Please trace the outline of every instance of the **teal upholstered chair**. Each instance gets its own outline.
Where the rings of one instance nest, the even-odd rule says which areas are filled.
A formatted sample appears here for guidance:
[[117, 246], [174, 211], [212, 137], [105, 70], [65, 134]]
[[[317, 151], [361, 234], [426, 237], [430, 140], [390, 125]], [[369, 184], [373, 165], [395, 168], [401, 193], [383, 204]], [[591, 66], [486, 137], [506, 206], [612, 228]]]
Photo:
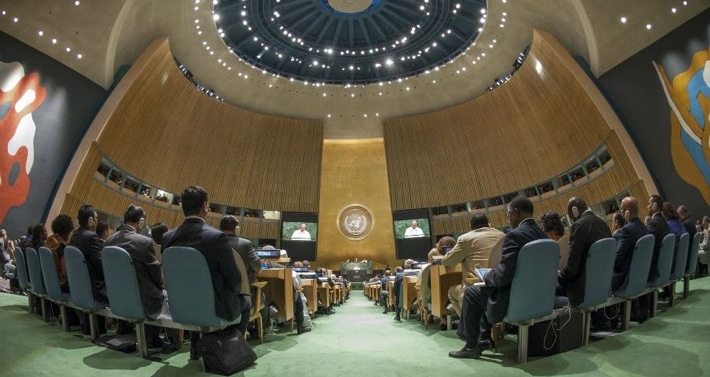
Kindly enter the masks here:
[[29, 279], [29, 275], [24, 251], [17, 247], [16, 247], [15, 251], [16, 271], [18, 280], [21, 290], [27, 293], [28, 297], [28, 310], [31, 314], [33, 311], [33, 304], [31, 289], [31, 283]]
[[54, 259], [51, 251], [45, 247], [40, 247], [39, 252], [39, 257], [43, 279], [48, 298], [60, 306], [60, 314], [64, 331], [69, 331], [69, 325], [66, 310], [66, 306], [70, 301], [71, 298], [69, 293], [60, 291], [61, 289]]
[[589, 250], [586, 261], [584, 301], [576, 307], [579, 310], [584, 314], [583, 333], [583, 343], [588, 345], [591, 322], [591, 313], [596, 310], [599, 306], [605, 304], [609, 297], [611, 289], [611, 284], [616, 252], [616, 240], [613, 238], [604, 238], [593, 243]]
[[49, 320], [49, 314], [46, 302], [47, 294], [43, 279], [38, 255], [35, 249], [29, 247], [25, 249], [25, 257], [31, 283], [30, 290], [34, 295], [40, 298], [43, 319], [45, 322]]
[[667, 234], [662, 241], [661, 247], [658, 258], [658, 266], [659, 276], [652, 281], [649, 281], [647, 287], [652, 295], [651, 316], [655, 318], [657, 311], [658, 293], [658, 289], [663, 287], [668, 284], [671, 272], [672, 265], [674, 257], [675, 243], [676, 236], [673, 234]]
[[84, 256], [78, 248], [68, 245], [65, 249], [65, 260], [68, 282], [71, 294], [72, 303], [81, 310], [89, 314], [91, 337], [96, 338], [98, 334], [97, 312], [107, 308], [109, 304], [95, 299], [93, 295], [92, 284]]
[[673, 267], [669, 278], [670, 288], [669, 305], [673, 306], [675, 302], [675, 291], [677, 282], [683, 279], [685, 272], [688, 257], [690, 252], [689, 248], [690, 244], [690, 236], [687, 232], [681, 235], [675, 251], [675, 258]]
[[644, 293], [647, 283], [648, 275], [650, 268], [653, 251], [655, 236], [648, 234], [638, 240], [633, 251], [631, 265], [627, 277], [627, 282], [626, 286], [619, 290], [612, 292], [612, 295], [625, 300], [625, 309], [624, 318], [622, 324], [622, 329], [627, 330], [629, 325], [631, 310], [631, 301]]
[[557, 283], [557, 272], [559, 257], [559, 245], [553, 240], [546, 239], [529, 242], [519, 251], [515, 275], [512, 282], [508, 308], [504, 321], [518, 326], [518, 362], [523, 363], [527, 362], [528, 327], [538, 321], [550, 319], [554, 311], [554, 302]]

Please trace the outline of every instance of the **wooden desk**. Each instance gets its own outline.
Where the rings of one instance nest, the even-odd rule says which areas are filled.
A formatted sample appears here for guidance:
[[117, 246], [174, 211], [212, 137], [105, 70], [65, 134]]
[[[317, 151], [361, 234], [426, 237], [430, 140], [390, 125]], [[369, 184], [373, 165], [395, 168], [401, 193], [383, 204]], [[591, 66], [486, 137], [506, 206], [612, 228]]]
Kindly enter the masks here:
[[409, 310], [410, 312], [412, 302], [415, 300], [417, 293], [415, 284], [416, 286], [417, 276], [405, 276], [403, 281], [402, 307], [404, 311], [405, 318], [409, 319]]
[[331, 305], [331, 290], [330, 285], [326, 282], [322, 282], [318, 287], [318, 295], [321, 299], [321, 305], [318, 306], [326, 307], [330, 307]]
[[303, 279], [303, 293], [307, 300], [308, 310], [313, 316], [317, 310], [317, 288], [318, 282], [314, 279]]
[[453, 286], [461, 284], [462, 280], [461, 264], [460, 263], [455, 266], [451, 267], [440, 265], [431, 266], [430, 271], [432, 315], [443, 320], [447, 319], [447, 328], [451, 330], [451, 319], [447, 312], [446, 305], [448, 301], [448, 289]]
[[279, 269], [273, 269], [259, 270], [257, 276], [260, 281], [267, 281], [268, 283], [264, 289], [267, 299], [266, 303], [275, 302], [279, 311], [275, 316], [285, 318], [286, 321], [291, 321], [292, 329], [293, 332], [294, 315], [294, 292], [292, 270], [289, 268], [283, 268]]
[[395, 298], [393, 292], [393, 290], [394, 280], [388, 280], [387, 285], [388, 296], [387, 303], [388, 307], [391, 308], [395, 306]]

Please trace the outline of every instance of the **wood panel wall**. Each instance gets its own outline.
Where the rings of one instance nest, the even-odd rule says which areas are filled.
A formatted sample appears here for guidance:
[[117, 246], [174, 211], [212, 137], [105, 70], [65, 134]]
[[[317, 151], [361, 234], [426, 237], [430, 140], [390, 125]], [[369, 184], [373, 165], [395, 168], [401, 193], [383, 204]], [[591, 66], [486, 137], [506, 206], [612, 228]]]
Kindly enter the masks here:
[[195, 184], [205, 187], [213, 202], [249, 208], [288, 211], [317, 212], [323, 132], [323, 122], [266, 115], [232, 106], [210, 97], [199, 91], [178, 69], [166, 41], [152, 56], [149, 63], [125, 95], [109, 119], [98, 140], [99, 147], [118, 165], [150, 184], [170, 192], [179, 193], [187, 186]]
[[[442, 110], [419, 115], [388, 120], [384, 122], [384, 132], [391, 198], [393, 210], [400, 210], [448, 205], [492, 197], [520, 190], [561, 174], [593, 153], [610, 134], [611, 129], [576, 77], [558, 57], [558, 44], [548, 42], [547, 38], [535, 33], [528, 58], [511, 80], [495, 90], [463, 104]], [[632, 166], [621, 173], [630, 175], [621, 186], [629, 187], [631, 182], [639, 179]], [[606, 199], [620, 192], [609, 186], [602, 196]], [[623, 148], [618, 148], [611, 153], [615, 158], [627, 155]]]

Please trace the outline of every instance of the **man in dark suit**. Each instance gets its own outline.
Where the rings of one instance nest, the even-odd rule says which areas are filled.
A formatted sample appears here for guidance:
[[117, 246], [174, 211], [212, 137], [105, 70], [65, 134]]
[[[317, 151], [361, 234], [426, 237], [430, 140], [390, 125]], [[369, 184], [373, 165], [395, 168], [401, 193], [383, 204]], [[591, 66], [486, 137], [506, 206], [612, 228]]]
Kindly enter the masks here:
[[559, 272], [558, 281], [558, 291], [564, 292], [569, 299], [570, 305], [574, 307], [584, 302], [586, 275], [586, 263], [589, 250], [593, 243], [601, 239], [611, 237], [611, 232], [605, 221], [595, 215], [581, 198], [574, 197], [569, 200], [567, 210], [569, 218], [574, 222], [571, 227], [569, 242], [569, 255], [566, 266]]
[[655, 240], [652, 259], [648, 277], [648, 281], [651, 281], [659, 277], [658, 262], [661, 245], [664, 237], [670, 233], [670, 230], [666, 221], [662, 215], [663, 199], [658, 195], [650, 195], [649, 202], [647, 208], [650, 219], [647, 225], [649, 232], [655, 236]]
[[492, 347], [491, 334], [492, 324], [502, 321], [507, 312], [511, 286], [515, 273], [519, 251], [526, 244], [535, 240], [547, 238], [545, 234], [538, 226], [533, 218], [534, 207], [531, 201], [524, 197], [520, 196], [513, 199], [508, 205], [507, 212], [510, 225], [513, 229], [505, 236], [502, 253], [501, 262], [484, 276], [485, 287], [479, 287], [471, 286], [466, 288], [462, 304], [462, 315], [457, 332], [458, 336], [466, 341], [466, 345], [460, 350], [449, 352], [449, 357], [460, 358], [479, 358], [484, 350]]
[[621, 203], [621, 211], [624, 217], [627, 221], [626, 225], [613, 235], [617, 242], [617, 246], [614, 269], [612, 279], [612, 291], [617, 291], [625, 288], [628, 282], [628, 274], [631, 264], [633, 252], [637, 242], [642, 236], [648, 234], [648, 230], [641, 221], [639, 217], [639, 207], [637, 199], [633, 197], [625, 197]]
[[[101, 257], [101, 250], [103, 243], [95, 232], [98, 221], [98, 216], [93, 206], [89, 205], [83, 205], [78, 212], [77, 219], [80, 227], [72, 234], [69, 244], [79, 249], [85, 258], [90, 279], [92, 283], [92, 292], [95, 299], [101, 302], [108, 303], [107, 297]], [[89, 315], [77, 310], [77, 316], [79, 317], [82, 331], [86, 335], [90, 334]], [[100, 333], [105, 333], [105, 317], [101, 316], [97, 316], [98, 326]]]
[[220, 230], [228, 236], [230, 247], [237, 252], [242, 259], [248, 271], [248, 280], [250, 284], [257, 282], [257, 274], [261, 267], [261, 260], [258, 255], [254, 252], [254, 245], [247, 239], [239, 237], [239, 220], [234, 215], [224, 215], [220, 221]]
[[[124, 213], [124, 224], [112, 235], [105, 241], [105, 246], [115, 246], [123, 248], [132, 257], [138, 283], [142, 304], [146, 317], [155, 321], [161, 313], [165, 300], [160, 262], [156, 259], [153, 240], [139, 233], [145, 227], [146, 216], [144, 210], [140, 207], [131, 204]], [[150, 348], [162, 348], [163, 343], [159, 336], [160, 328], [155, 326], [146, 325], [145, 329], [147, 342]]]
[[[241, 276], [238, 270], [227, 235], [205, 223], [205, 218], [209, 210], [208, 196], [206, 191], [200, 186], [190, 186], [181, 194], [182, 208], [185, 218], [184, 222], [176, 229], [169, 231], [164, 235], [161, 243], [162, 251], [172, 246], [182, 246], [191, 247], [202, 253], [205, 258], [212, 278], [216, 315], [228, 321], [233, 321], [241, 316], [241, 320], [237, 327], [243, 334], [248, 325], [250, 304], [247, 297], [241, 293]], [[196, 345], [199, 338], [199, 333], [193, 331], [192, 340], [191, 359], [197, 359]]]
[[[679, 218], [689, 235], [689, 252], [692, 247], [692, 242], [697, 232], [697, 228], [695, 223], [690, 216], [687, 208], [684, 204], [677, 207], [677, 211]], [[690, 258], [687, 258], [685, 270], [687, 271], [690, 263]]]

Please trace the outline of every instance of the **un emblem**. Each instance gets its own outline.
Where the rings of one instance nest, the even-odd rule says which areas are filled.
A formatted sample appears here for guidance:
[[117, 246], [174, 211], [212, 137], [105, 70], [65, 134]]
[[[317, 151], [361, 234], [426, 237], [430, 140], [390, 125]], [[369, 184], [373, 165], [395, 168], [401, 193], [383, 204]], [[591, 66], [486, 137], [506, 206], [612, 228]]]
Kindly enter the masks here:
[[348, 238], [353, 239], [361, 239], [366, 237], [372, 228], [373, 222], [372, 217], [368, 209], [360, 205], [351, 205], [342, 210], [338, 218], [338, 223], [340, 231]]

